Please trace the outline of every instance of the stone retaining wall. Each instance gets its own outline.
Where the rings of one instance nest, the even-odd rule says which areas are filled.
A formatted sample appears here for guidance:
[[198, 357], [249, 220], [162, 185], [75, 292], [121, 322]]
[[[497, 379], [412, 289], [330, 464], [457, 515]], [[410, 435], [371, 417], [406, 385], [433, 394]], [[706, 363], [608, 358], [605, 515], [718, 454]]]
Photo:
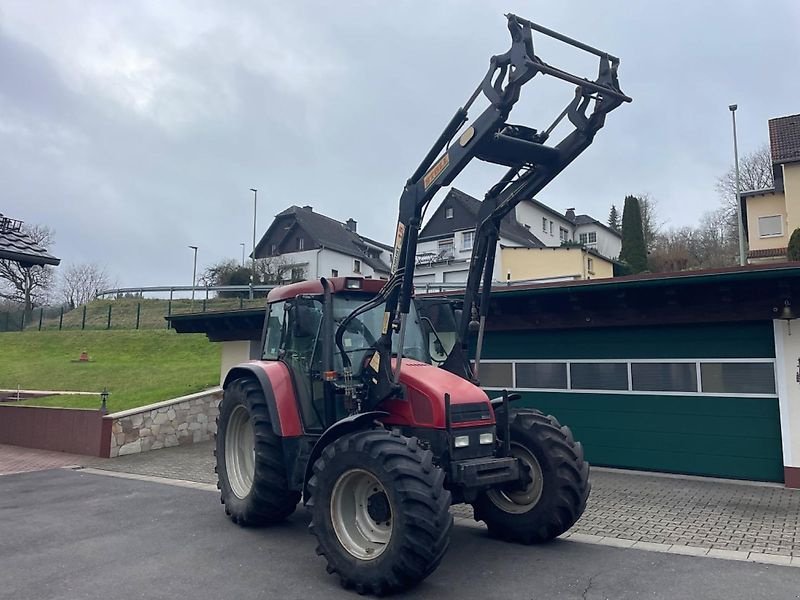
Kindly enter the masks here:
[[212, 439], [216, 431], [216, 418], [219, 413], [218, 407], [222, 397], [221, 387], [151, 405], [107, 415], [105, 419], [111, 420], [110, 457], [115, 457], [173, 446], [195, 443]]

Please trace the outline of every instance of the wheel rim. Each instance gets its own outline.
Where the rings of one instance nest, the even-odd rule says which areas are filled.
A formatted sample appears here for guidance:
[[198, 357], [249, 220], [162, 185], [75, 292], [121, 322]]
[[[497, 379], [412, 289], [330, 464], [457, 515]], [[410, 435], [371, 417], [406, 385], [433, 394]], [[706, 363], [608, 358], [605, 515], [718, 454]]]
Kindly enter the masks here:
[[245, 407], [240, 405], [233, 410], [226, 429], [225, 444], [225, 465], [229, 483], [232, 491], [239, 499], [243, 499], [251, 492], [255, 473], [255, 436], [249, 413]]
[[536, 458], [528, 449], [521, 445], [511, 442], [511, 454], [522, 462], [527, 469], [531, 480], [524, 489], [492, 489], [487, 492], [487, 496], [499, 509], [512, 514], [521, 514], [529, 511], [534, 508], [541, 498], [544, 483], [541, 466]]
[[354, 557], [361, 560], [373, 560], [380, 556], [388, 546], [392, 535], [393, 523], [393, 512], [384, 487], [376, 477], [363, 469], [352, 469], [342, 474], [334, 486], [331, 498], [331, 518], [334, 530], [341, 545]]

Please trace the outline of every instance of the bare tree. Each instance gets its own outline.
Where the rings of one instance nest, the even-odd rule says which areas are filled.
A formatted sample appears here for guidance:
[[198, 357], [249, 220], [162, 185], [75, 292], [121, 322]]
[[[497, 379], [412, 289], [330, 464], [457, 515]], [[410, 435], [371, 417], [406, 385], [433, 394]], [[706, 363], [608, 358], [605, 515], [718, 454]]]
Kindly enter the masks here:
[[62, 272], [61, 285], [61, 295], [64, 301], [72, 308], [88, 303], [96, 296], [97, 291], [111, 286], [110, 278], [105, 268], [95, 263], [71, 264]]
[[727, 234], [727, 221], [723, 210], [719, 209], [705, 214], [697, 227], [689, 226], [662, 231], [656, 236], [653, 250], [648, 258], [652, 272], [664, 272], [712, 268], [736, 265], [738, 244], [737, 239]]
[[[765, 144], [758, 149], [740, 158], [739, 163], [741, 191], [747, 191], [767, 189], [774, 187], [773, 166], [769, 145]], [[728, 236], [738, 240], [737, 197], [737, 190], [735, 166], [731, 165], [727, 172], [717, 179], [716, 189], [719, 194]]]
[[[40, 305], [46, 303], [54, 280], [53, 269], [49, 266], [26, 266], [15, 261], [4, 259], [0, 261], [0, 298], [13, 301], [22, 304], [25, 312], [29, 318], [35, 305]], [[23, 226], [23, 230], [38, 247], [49, 248], [54, 244], [54, 231], [45, 226], [33, 225], [35, 226]]]

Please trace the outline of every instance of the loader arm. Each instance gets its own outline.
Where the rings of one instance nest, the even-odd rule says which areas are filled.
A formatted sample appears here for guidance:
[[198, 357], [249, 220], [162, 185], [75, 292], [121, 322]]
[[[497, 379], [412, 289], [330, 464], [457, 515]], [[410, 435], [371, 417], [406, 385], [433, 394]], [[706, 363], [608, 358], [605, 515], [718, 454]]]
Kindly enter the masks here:
[[[339, 327], [335, 340], [344, 358], [341, 335], [349, 320], [385, 301], [384, 326], [367, 369], [367, 411], [397, 391], [402, 361], [402, 351], [392, 360], [393, 337], [398, 337], [396, 346], [402, 350], [406, 324], [411, 304], [418, 235], [425, 210], [439, 189], [450, 184], [473, 159], [506, 166], [509, 170], [487, 194], [479, 214], [465, 297], [464, 311], [458, 327], [462, 349], [466, 347], [466, 336], [470, 322], [485, 323], [500, 220], [522, 200], [533, 197], [590, 145], [596, 132], [604, 125], [605, 115], [622, 103], [632, 101], [620, 89], [617, 77], [618, 58], [509, 13], [507, 19], [512, 45], [506, 53], [492, 57], [486, 75], [464, 105], [457, 110], [444, 130], [406, 183], [401, 196], [390, 279], [377, 298], [352, 313]], [[520, 97], [521, 88], [538, 74], [551, 76], [576, 86], [574, 97], [545, 131], [507, 123], [509, 114]], [[599, 57], [598, 76], [593, 80], [579, 77], [545, 63], [535, 54], [533, 39], [534, 30]], [[566, 116], [574, 129], [554, 146], [545, 143]], [[490, 105], [467, 126], [470, 109], [482, 93]], [[444, 367], [470, 379], [476, 379], [467, 366], [445, 363]]]

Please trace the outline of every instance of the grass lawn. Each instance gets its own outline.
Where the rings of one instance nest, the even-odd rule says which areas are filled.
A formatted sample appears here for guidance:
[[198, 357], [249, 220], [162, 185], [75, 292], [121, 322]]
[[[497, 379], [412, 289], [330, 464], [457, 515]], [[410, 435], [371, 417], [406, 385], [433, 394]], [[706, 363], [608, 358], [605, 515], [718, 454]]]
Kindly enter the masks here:
[[[0, 334], [0, 388], [61, 390], [98, 392], [98, 396], [66, 396], [24, 400], [21, 404], [44, 406], [84, 407], [99, 408], [99, 392], [106, 386], [110, 393], [108, 404], [109, 412], [115, 412], [199, 391], [219, 384], [220, 345], [209, 342], [204, 334], [178, 334], [168, 330], [112, 331], [44, 331], [8, 332]], [[75, 362], [83, 350], [88, 352], [91, 363]]]

